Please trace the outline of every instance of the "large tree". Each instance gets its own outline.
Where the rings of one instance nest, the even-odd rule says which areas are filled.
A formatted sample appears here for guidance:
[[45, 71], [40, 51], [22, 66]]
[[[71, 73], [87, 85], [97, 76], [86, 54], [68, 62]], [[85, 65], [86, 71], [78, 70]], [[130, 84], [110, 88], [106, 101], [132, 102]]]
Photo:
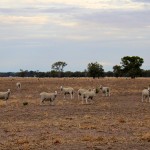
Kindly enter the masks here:
[[20, 72], [17, 73], [17, 76], [21, 77], [25, 77], [27, 75], [28, 71], [29, 70], [26, 70], [20, 69]]
[[137, 56], [126, 56], [122, 58], [121, 59], [122, 69], [124, 74], [127, 76], [132, 77], [130, 78], [134, 78], [141, 75], [142, 71], [140, 67], [141, 67], [144, 61], [143, 58], [141, 58]]
[[122, 67], [120, 65], [117, 65], [113, 66], [113, 72], [115, 77], [121, 77], [122, 75]]
[[51, 68], [56, 71], [58, 72], [58, 76], [61, 77], [61, 73], [62, 73], [65, 66], [67, 66], [67, 63], [65, 62], [59, 61], [54, 63], [53, 63]]
[[102, 65], [101, 65], [97, 62], [93, 63], [89, 63], [88, 65], [88, 68], [87, 69], [90, 76], [94, 78], [97, 77], [102, 77], [104, 74], [104, 70]]

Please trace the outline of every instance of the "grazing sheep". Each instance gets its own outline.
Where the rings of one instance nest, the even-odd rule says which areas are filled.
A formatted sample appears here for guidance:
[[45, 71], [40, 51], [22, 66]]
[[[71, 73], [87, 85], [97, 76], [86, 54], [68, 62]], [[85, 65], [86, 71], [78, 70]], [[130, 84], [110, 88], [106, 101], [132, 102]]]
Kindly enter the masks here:
[[21, 83], [19, 82], [16, 83], [17, 89], [21, 89]]
[[62, 85], [60, 88], [60, 89], [63, 93], [64, 95], [64, 99], [65, 99], [67, 94], [70, 94], [72, 100], [74, 97], [74, 89], [71, 87], [65, 87], [65, 89]]
[[82, 101], [83, 99], [82, 104], [84, 103], [84, 98], [86, 100], [86, 104], [88, 104], [88, 99], [92, 99], [91, 100], [96, 96], [96, 90], [94, 88], [93, 90], [89, 90], [88, 92], [88, 90], [83, 93], [82, 96]]
[[[142, 103], [147, 97], [149, 100], [150, 103], [150, 88], [142, 90]], [[147, 103], [147, 100], [146, 101]]]
[[99, 87], [103, 94], [104, 92], [105, 96], [110, 96], [110, 88], [108, 87], [103, 87], [101, 84], [100, 87]]
[[4, 92], [0, 92], [0, 99], [4, 99], [6, 102], [7, 104], [7, 101], [9, 98], [11, 92], [9, 88], [8, 91]]
[[41, 104], [45, 101], [51, 101], [49, 102], [53, 104], [54, 101], [57, 95], [57, 91], [53, 92], [55, 93], [50, 93], [44, 92], [40, 93], [41, 99]]
[[90, 90], [84, 89], [80, 89], [77, 91], [78, 99], [79, 100], [81, 96], [82, 99], [83, 101], [83, 96], [82, 96], [84, 92], [88, 91]]

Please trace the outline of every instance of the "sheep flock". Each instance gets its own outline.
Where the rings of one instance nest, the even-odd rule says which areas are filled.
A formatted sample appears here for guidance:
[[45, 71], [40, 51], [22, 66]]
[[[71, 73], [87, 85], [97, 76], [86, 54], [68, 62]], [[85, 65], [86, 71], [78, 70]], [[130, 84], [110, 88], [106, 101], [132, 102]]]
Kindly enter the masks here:
[[[58, 96], [58, 95], [62, 97], [62, 100], [66, 101], [67, 100], [74, 100], [76, 95], [77, 97], [77, 99], [80, 104], [80, 99], [82, 100], [81, 103], [84, 104], [90, 104], [94, 103], [94, 100], [96, 96], [100, 97], [108, 97], [108, 98], [113, 95], [109, 93], [111, 88], [108, 86], [99, 85], [94, 87], [93, 86], [86, 88], [88, 87], [83, 88], [85, 87], [77, 88], [79, 89], [70, 86], [66, 86], [60, 85], [62, 86], [56, 87], [54, 91], [51, 91], [49, 87], [49, 90], [44, 90], [39, 93], [39, 99], [40, 105], [44, 104], [44, 102], [49, 101], [50, 105], [54, 105], [55, 102]], [[145, 101], [150, 103], [150, 85], [146, 88], [141, 91], [141, 95], [142, 97], [141, 102], [143, 102]], [[5, 88], [4, 90], [0, 92], [0, 99], [6, 102], [7, 105], [8, 98], [9, 100], [11, 96], [11, 89], [8, 89], [7, 92]], [[16, 85], [18, 94], [20, 92], [21, 94], [22, 90], [22, 86], [21, 82], [17, 82]], [[78, 90], [75, 90], [76, 89]]]

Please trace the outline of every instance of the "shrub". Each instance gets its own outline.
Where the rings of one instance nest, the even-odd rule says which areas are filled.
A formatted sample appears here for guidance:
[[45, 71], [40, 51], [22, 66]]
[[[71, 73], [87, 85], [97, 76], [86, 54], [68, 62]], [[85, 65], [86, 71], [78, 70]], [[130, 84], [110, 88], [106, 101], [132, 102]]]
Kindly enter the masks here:
[[23, 102], [23, 106], [24, 106], [28, 105], [28, 102]]

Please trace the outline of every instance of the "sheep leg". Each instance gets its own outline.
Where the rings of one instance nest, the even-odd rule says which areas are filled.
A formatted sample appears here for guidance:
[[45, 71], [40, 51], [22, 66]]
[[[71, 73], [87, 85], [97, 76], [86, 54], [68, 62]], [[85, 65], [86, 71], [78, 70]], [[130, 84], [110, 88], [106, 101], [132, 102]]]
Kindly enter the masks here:
[[64, 102], [66, 98], [65, 94], [64, 93]]
[[78, 101], [80, 97], [79, 98], [79, 93], [78, 96]]
[[72, 92], [71, 96], [72, 98], [70, 99], [74, 99], [74, 94]]
[[148, 96], [146, 96], [146, 101], [147, 103]]
[[82, 105], [84, 103], [84, 99], [82, 95]]
[[82, 104], [84, 104], [84, 99], [82, 95]]
[[5, 105], [7, 105], [7, 99], [5, 102]]
[[143, 101], [143, 94], [142, 96], [142, 103]]
[[84, 104], [84, 100], [82, 100], [82, 104]]
[[106, 94], [103, 90], [103, 95], [105, 98]]
[[42, 99], [40, 102], [40, 105], [42, 105], [43, 101], [42, 103]]
[[84, 99], [82, 99], [82, 104], [84, 104]]
[[91, 98], [90, 103], [91, 104], [93, 104], [93, 98]]
[[88, 98], [86, 98], [86, 104], [88, 104]]
[[54, 106], [54, 101], [53, 101], [49, 103], [52, 104], [50, 105]]
[[109, 96], [109, 90], [107, 93], [107, 96]]
[[41, 100], [40, 103], [40, 105], [42, 105], [44, 101], [45, 100]]

